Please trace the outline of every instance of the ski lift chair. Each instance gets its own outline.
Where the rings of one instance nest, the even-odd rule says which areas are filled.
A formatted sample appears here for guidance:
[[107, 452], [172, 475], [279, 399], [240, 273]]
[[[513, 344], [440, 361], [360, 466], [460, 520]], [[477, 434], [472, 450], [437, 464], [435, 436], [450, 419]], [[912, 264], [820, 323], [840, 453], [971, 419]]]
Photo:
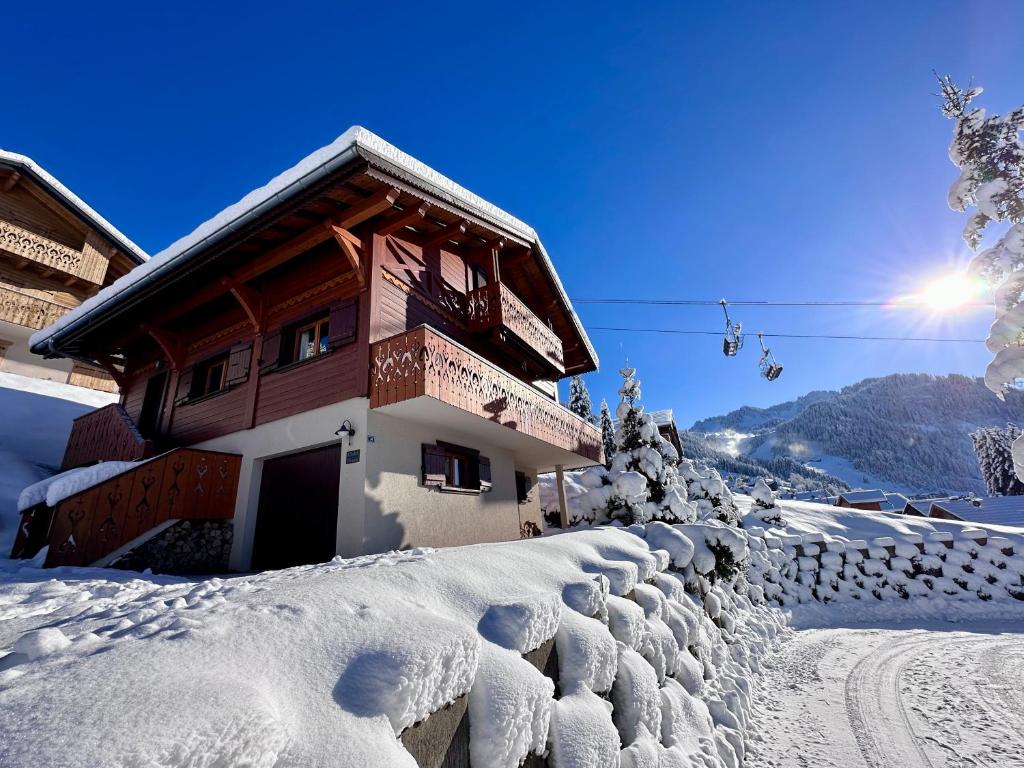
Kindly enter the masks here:
[[722, 305], [725, 316], [726, 326], [726, 331], [723, 341], [723, 352], [727, 357], [735, 356], [743, 346], [742, 323], [732, 323], [728, 314], [727, 305], [727, 301], [723, 299], [719, 302]]
[[761, 375], [769, 381], [774, 381], [782, 374], [783, 366], [776, 361], [770, 349], [766, 347], [763, 338], [763, 333], [758, 333], [758, 337], [762, 350], [762, 354], [759, 360], [759, 366]]

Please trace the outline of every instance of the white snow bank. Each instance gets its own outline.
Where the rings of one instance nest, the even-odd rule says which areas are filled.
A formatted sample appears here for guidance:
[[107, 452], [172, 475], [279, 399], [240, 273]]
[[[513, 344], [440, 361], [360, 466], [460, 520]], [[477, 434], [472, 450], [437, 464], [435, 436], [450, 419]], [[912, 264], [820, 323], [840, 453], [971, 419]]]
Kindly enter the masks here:
[[73, 420], [97, 407], [116, 402], [118, 396], [71, 385], [0, 372], [0, 454], [0, 561], [8, 557], [11, 552], [20, 518], [16, 504], [21, 490], [56, 471], [60, 465]]
[[88, 489], [137, 466], [138, 462], [124, 461], [109, 461], [87, 467], [72, 469], [41, 480], [23, 489], [18, 497], [17, 510], [21, 512], [45, 501], [47, 506], [54, 507], [62, 501], [76, 494]]
[[[411, 766], [414, 761], [395, 734], [467, 694], [473, 766], [518, 766], [530, 754], [548, 753], [555, 766], [613, 765], [624, 745], [623, 761], [657, 754], [664, 765], [728, 766], [722, 744], [737, 739], [709, 721], [708, 702], [719, 699], [734, 718], [745, 719], [744, 702], [734, 696], [783, 628], [781, 613], [753, 603], [741, 574], [713, 586], [720, 627], [707, 616], [697, 591], [702, 584], [690, 569], [672, 570], [665, 551], [653, 552], [640, 531], [606, 528], [510, 543], [395, 553], [242, 577], [199, 582], [88, 569], [0, 570], [0, 764], [7, 766], [140, 764], [311, 765], [336, 763], [339, 755], [350, 765]], [[553, 637], [559, 655], [558, 687], [522, 655]], [[694, 737], [683, 727], [696, 723], [704, 730]]]

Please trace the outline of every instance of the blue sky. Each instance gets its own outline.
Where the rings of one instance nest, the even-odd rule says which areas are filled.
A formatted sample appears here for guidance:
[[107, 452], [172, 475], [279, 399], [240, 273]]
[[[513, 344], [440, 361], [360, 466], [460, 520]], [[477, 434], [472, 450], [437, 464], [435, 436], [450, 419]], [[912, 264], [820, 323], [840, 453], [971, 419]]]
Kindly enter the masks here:
[[[6, 9], [5, 69], [9, 92], [0, 146], [33, 156], [148, 251], [155, 252], [354, 123], [362, 124], [537, 228], [573, 297], [793, 299], [887, 299], [965, 262], [969, 255], [959, 238], [964, 218], [946, 208], [946, 190], [957, 174], [945, 155], [952, 127], [938, 112], [932, 68], [984, 85], [983, 105], [999, 113], [1024, 101], [1023, 8], [1008, 2], [521, 4], [517, 6], [336, 3], [225, 7], [218, 4], [44, 6], [22, 3]], [[647, 407], [673, 407], [681, 424], [747, 404], [767, 405], [805, 393], [896, 371], [981, 374], [988, 357], [983, 346], [790, 340], [772, 342], [786, 373], [772, 385], [758, 378], [753, 338], [741, 358], [725, 360], [716, 338], [592, 331], [603, 371], [586, 377], [593, 396], [616, 400], [617, 370], [626, 356], [639, 369]], [[776, 309], [736, 312], [751, 332], [983, 336], [990, 319], [984, 310], [941, 319], [910, 311]], [[719, 329], [718, 308], [578, 307], [585, 325]]]

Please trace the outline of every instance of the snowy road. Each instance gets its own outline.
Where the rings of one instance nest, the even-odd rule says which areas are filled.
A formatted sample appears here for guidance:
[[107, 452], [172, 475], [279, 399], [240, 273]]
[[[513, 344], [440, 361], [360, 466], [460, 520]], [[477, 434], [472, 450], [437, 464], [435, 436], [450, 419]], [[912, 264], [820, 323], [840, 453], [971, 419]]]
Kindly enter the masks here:
[[747, 762], [751, 768], [815, 767], [936, 768], [947, 766], [1024, 766], [1024, 624], [982, 623], [966, 628], [962, 625], [937, 625], [929, 629], [813, 629], [799, 631], [782, 647], [759, 683], [754, 723], [757, 735]]

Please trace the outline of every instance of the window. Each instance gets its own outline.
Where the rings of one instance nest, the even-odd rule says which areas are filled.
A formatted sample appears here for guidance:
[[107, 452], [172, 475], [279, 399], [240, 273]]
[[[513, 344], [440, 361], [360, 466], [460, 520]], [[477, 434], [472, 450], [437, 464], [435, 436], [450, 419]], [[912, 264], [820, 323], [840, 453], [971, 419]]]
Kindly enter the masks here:
[[477, 493], [490, 491], [492, 486], [490, 459], [481, 455], [476, 450], [438, 441], [436, 444], [426, 444], [422, 445], [423, 463], [423, 484], [428, 487], [436, 487], [443, 491]]
[[295, 343], [292, 360], [296, 362], [310, 358], [328, 351], [330, 338], [329, 329], [329, 318], [324, 316], [302, 325], [295, 330]]
[[194, 399], [219, 392], [226, 388], [226, 384], [228, 364], [228, 354], [222, 354], [197, 364], [192, 377], [192, 384], [188, 399]]
[[519, 504], [524, 504], [530, 501], [529, 495], [532, 487], [532, 478], [524, 472], [516, 471], [515, 474], [517, 494], [517, 500]]
[[470, 275], [471, 289], [473, 290], [484, 287], [488, 284], [487, 273], [485, 269], [479, 265], [470, 265]]

